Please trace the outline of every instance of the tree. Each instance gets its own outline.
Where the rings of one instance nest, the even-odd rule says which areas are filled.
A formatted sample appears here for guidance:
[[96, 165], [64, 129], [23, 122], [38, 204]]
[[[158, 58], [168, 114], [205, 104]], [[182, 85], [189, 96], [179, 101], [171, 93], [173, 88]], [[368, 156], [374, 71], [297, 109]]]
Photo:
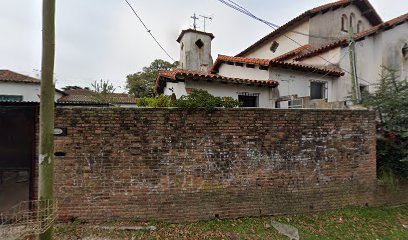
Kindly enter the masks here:
[[107, 103], [111, 102], [112, 99], [112, 95], [115, 91], [116, 90], [112, 83], [109, 82], [109, 80], [105, 81], [101, 79], [99, 82], [95, 81], [92, 85], [91, 83], [92, 89], [92, 94], [96, 101], [102, 103]]
[[128, 92], [136, 97], [150, 97], [154, 95], [154, 91], [155, 83], [159, 70], [169, 70], [174, 67], [178, 66], [178, 62], [170, 63], [166, 61], [159, 59], [155, 59], [148, 67], [144, 67], [142, 72], [138, 72], [127, 76], [127, 86]]
[[362, 98], [362, 104], [376, 111], [380, 120], [379, 125], [379, 137], [377, 140], [377, 165], [379, 175], [385, 174], [388, 175], [393, 174], [397, 177], [402, 178], [408, 178], [408, 90], [408, 79], [400, 80], [396, 70], [387, 67], [383, 67], [380, 83], [377, 86], [375, 93], [363, 93]]

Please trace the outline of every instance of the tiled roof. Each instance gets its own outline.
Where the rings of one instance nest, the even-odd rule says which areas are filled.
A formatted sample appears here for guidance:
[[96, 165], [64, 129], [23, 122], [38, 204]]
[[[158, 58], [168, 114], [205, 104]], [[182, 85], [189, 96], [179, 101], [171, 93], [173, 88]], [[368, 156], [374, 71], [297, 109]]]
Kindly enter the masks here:
[[[353, 38], [354, 36], [355, 41], [359, 41], [369, 36], [377, 33], [378, 31], [383, 30], [385, 31], [390, 29], [398, 25], [403, 23], [408, 20], [408, 13], [378, 25], [371, 28], [365, 31], [358, 33], [354, 34]], [[307, 58], [315, 56], [319, 54], [330, 50], [341, 46], [347, 45], [349, 41], [348, 38], [344, 38], [321, 47], [307, 53], [300, 55], [294, 59], [297, 61]]]
[[35, 83], [40, 84], [40, 80], [29, 76], [24, 75], [8, 70], [0, 70], [0, 81], [6, 82], [10, 82], [29, 83]]
[[273, 59], [273, 60], [278, 61], [283, 61], [291, 58], [294, 57], [299, 54], [312, 47], [310, 44], [307, 44], [284, 54]]
[[339, 77], [345, 74], [339, 70], [336, 70], [328, 68], [319, 67], [308, 65], [296, 63], [292, 63], [279, 61], [275, 60], [253, 58], [235, 57], [227, 56], [223, 55], [219, 55], [210, 72], [217, 72], [220, 65], [225, 62], [232, 62], [237, 63], [252, 64], [262, 66], [273, 66], [283, 68], [289, 68], [295, 70], [310, 72], [312, 71], [316, 73]]
[[193, 32], [206, 35], [210, 37], [212, 39], [214, 39], [214, 35], [211, 33], [210, 33], [199, 31], [192, 29], [185, 29], [187, 30], [182, 30], [182, 31], [178, 38], [177, 37], [177, 42], [180, 42], [184, 34], [189, 32]]
[[320, 6], [307, 11], [295, 18], [290, 21], [277, 29], [261, 39], [237, 55], [235, 56], [241, 57], [253, 50], [267, 41], [279, 35], [284, 33], [292, 28], [297, 26], [302, 23], [306, 21], [310, 18], [320, 13], [323, 13], [333, 9], [333, 10], [351, 4], [355, 4], [361, 11], [366, 13], [365, 15], [372, 25], [377, 25], [382, 23], [383, 21], [368, 0], [342, 0]]
[[[71, 90], [66, 90], [65, 92], [67, 95], [59, 99], [58, 102], [63, 103], [98, 103], [97, 99], [94, 96], [92, 91], [85, 89], [75, 89]], [[120, 93], [114, 93], [109, 95], [109, 103], [118, 104], [131, 104], [136, 103], [136, 98], [128, 94]]]
[[228, 62], [236, 63], [252, 64], [262, 66], [269, 66], [270, 60], [266, 59], [251, 58], [241, 57], [235, 57], [223, 55], [218, 55], [218, 57], [214, 63], [212, 69], [211, 67], [210, 72], [215, 72], [222, 62], [223, 63]]
[[348, 39], [345, 38], [328, 44], [318, 48], [310, 51], [304, 54], [302, 54], [298, 56], [293, 60], [298, 61], [299, 61], [305, 58], [311, 57], [315, 56], [319, 54], [335, 48], [348, 43]]
[[165, 86], [165, 82], [179, 82], [179, 81], [183, 82], [187, 77], [193, 80], [202, 80], [214, 82], [235, 84], [255, 86], [268, 87], [276, 87], [280, 84], [276, 81], [272, 80], [255, 80], [249, 79], [233, 78], [221, 76], [216, 74], [212, 74], [203, 72], [193, 71], [175, 68], [171, 70], [163, 70], [159, 71], [159, 75], [156, 81], [156, 92], [161, 93]]

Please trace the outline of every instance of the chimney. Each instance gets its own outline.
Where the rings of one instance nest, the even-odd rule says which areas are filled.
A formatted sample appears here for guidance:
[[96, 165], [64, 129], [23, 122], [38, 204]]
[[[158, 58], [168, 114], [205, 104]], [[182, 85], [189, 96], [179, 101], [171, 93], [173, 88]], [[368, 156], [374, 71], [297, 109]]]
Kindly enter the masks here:
[[188, 30], [183, 30], [177, 40], [180, 45], [180, 53], [179, 68], [188, 70], [197, 71], [207, 72], [211, 68], [213, 64], [213, 60], [211, 54], [211, 43], [213, 38], [214, 40], [214, 35], [210, 33], [204, 32], [199, 31], [191, 29], [186, 29]]

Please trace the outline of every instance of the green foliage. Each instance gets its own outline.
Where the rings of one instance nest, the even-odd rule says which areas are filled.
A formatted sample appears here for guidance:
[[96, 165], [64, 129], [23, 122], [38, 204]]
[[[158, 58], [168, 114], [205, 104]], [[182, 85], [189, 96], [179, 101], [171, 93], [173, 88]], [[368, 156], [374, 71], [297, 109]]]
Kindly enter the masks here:
[[208, 110], [211, 110], [218, 107], [232, 108], [237, 107], [240, 105], [238, 101], [233, 99], [232, 97], [216, 97], [208, 93], [207, 91], [194, 89], [191, 94], [187, 96], [182, 96], [179, 100], [174, 101], [173, 106], [181, 108], [204, 108]]
[[91, 83], [93, 95], [97, 102], [103, 103], [107, 103], [111, 102], [112, 98], [112, 94], [114, 93], [115, 89], [115, 87], [108, 81], [110, 80], [105, 81], [101, 79], [99, 82], [95, 81], [92, 85]]
[[154, 91], [155, 83], [159, 70], [169, 70], [174, 67], [178, 66], [178, 62], [170, 63], [164, 60], [156, 59], [148, 67], [144, 67], [142, 71], [127, 76], [127, 84], [126, 86], [130, 94], [134, 95], [136, 97], [151, 97], [154, 95]]
[[[212, 239], [216, 240], [227, 239], [263, 239], [286, 240], [289, 238], [280, 233], [271, 226], [272, 220], [282, 223], [291, 225], [299, 230], [300, 239], [326, 240], [329, 239], [408, 239], [408, 231], [402, 224], [408, 223], [408, 205], [396, 207], [380, 207], [376, 208], [358, 207], [349, 207], [338, 210], [305, 214], [249, 218], [249, 217], [227, 220], [220, 220], [218, 219], [185, 224], [172, 224], [161, 222], [150, 222], [148, 225], [156, 226], [159, 230], [155, 231], [127, 231], [95, 228], [95, 224], [82, 224], [72, 227], [73, 223], [69, 224], [58, 224], [56, 228], [56, 239], [107, 239]], [[107, 222], [103, 226], [115, 227], [130, 224], [127, 222], [117, 222], [111, 223]], [[135, 224], [141, 224], [136, 221]]]
[[229, 96], [227, 97], [222, 97], [223, 107], [228, 108], [234, 108], [242, 106], [240, 105], [242, 104], [238, 101]]
[[149, 98], [147, 97], [138, 99], [136, 104], [141, 107], [155, 107], [153, 108], [162, 107], [173, 107], [194, 109], [197, 108], [204, 108], [210, 110], [217, 108], [217, 107], [234, 108], [240, 106], [239, 102], [231, 97], [216, 97], [210, 94], [204, 90], [193, 90], [191, 94], [187, 96], [183, 96], [177, 100], [172, 100], [172, 97], [163, 95], [155, 98]]
[[377, 141], [377, 164], [379, 176], [386, 174], [390, 171], [397, 177], [402, 178], [408, 178], [408, 104], [408, 80], [400, 80], [396, 70], [384, 67], [382, 72], [380, 81], [375, 92], [371, 94], [367, 93], [363, 93], [362, 104], [377, 111], [380, 121], [379, 134], [380, 136]]
[[137, 106], [142, 107], [149, 107], [156, 108], [167, 107], [171, 107], [172, 105], [171, 97], [163, 95], [158, 96], [160, 97], [152, 98], [141, 98], [136, 101]]

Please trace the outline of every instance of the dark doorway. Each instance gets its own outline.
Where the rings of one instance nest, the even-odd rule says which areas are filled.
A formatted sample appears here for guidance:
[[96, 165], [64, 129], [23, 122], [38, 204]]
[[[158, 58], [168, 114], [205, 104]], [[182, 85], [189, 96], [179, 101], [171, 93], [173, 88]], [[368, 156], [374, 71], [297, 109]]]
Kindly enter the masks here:
[[258, 96], [240, 95], [238, 95], [238, 100], [241, 104], [241, 107], [258, 107]]
[[0, 212], [5, 212], [15, 205], [23, 201], [29, 201], [31, 196], [32, 172], [35, 144], [35, 121], [36, 109], [32, 107], [4, 106], [0, 106]]
[[311, 82], [310, 89], [310, 93], [311, 99], [324, 99], [325, 97], [325, 83], [323, 82]]

